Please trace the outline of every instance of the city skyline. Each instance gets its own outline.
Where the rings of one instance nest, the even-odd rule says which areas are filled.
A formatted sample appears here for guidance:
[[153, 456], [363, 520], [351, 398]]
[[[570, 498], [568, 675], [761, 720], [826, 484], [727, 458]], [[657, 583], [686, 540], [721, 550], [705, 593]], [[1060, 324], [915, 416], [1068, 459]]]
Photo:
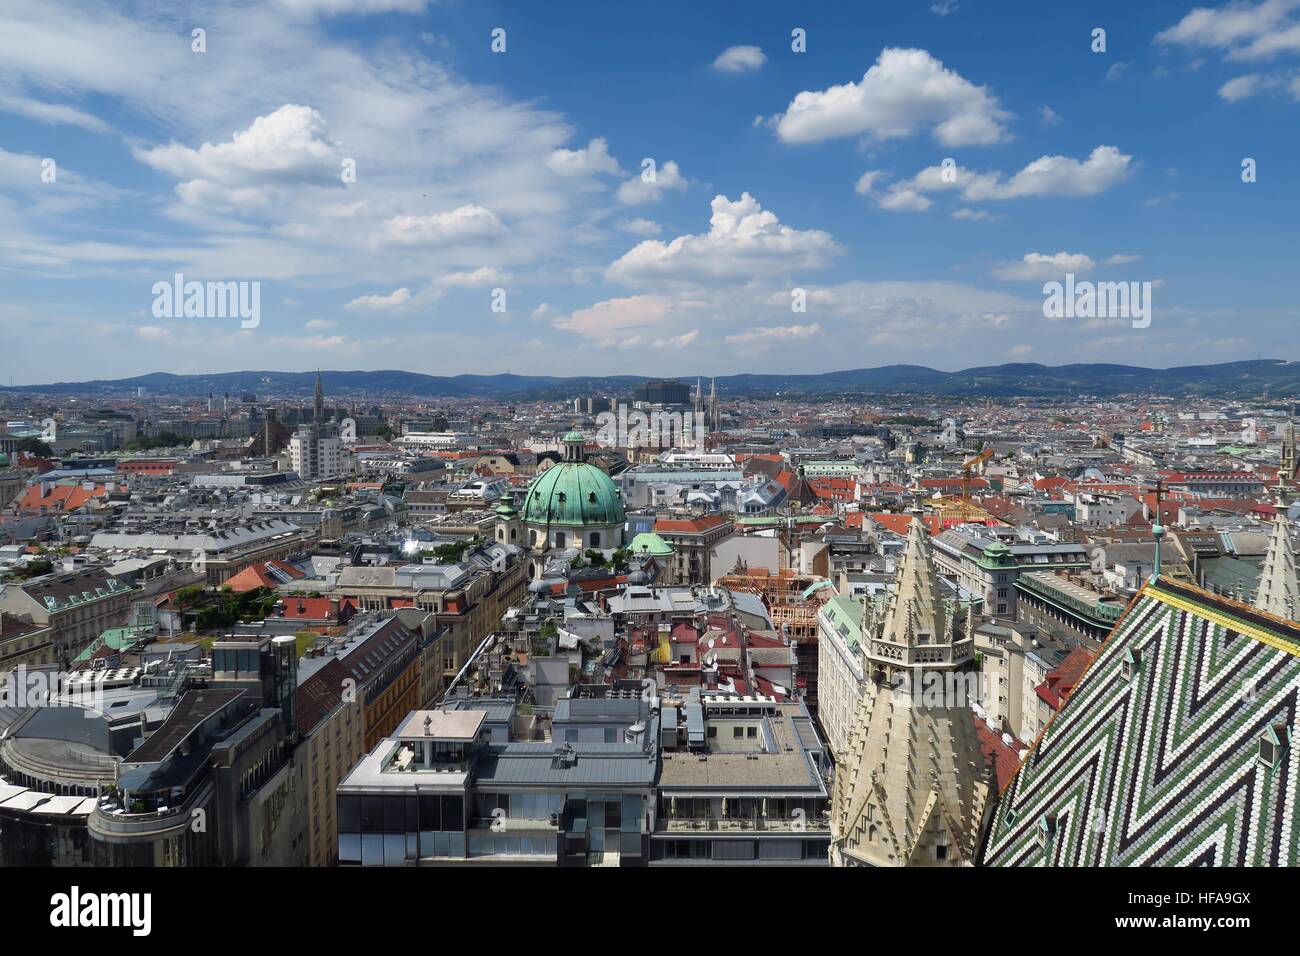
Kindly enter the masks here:
[[[402, 368], [430, 374], [668, 375], [705, 365], [718, 371], [812, 373], [904, 363], [952, 370], [1006, 362], [1110, 362], [1158, 367], [1287, 356], [1286, 224], [1298, 206], [1287, 165], [1294, 150], [1298, 2], [1063, 6], [920, 1], [901, 9], [792, 11], [764, 2], [705, 19], [681, 4], [560, 19], [525, 6], [390, 0], [286, 0], [264, 5], [59, 2], [0, 12], [0, 268], [2, 379], [19, 384], [251, 368]], [[1150, 325], [1124, 317], [1044, 318], [1044, 284], [1065, 279], [1149, 284]], [[189, 282], [260, 284], [256, 324], [157, 308], [156, 285]], [[50, 332], [77, 348], [51, 349]]]

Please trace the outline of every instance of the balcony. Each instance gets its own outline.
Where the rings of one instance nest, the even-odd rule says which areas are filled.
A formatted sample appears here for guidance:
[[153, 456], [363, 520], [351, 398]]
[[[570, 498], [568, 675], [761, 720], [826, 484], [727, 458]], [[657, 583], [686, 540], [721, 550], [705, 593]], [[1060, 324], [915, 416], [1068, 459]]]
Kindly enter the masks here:
[[657, 828], [659, 832], [712, 832], [727, 833], [750, 832], [821, 832], [829, 829], [829, 820], [818, 817], [787, 818], [765, 817], [736, 819], [728, 818], [695, 817], [670, 819], [660, 818]]

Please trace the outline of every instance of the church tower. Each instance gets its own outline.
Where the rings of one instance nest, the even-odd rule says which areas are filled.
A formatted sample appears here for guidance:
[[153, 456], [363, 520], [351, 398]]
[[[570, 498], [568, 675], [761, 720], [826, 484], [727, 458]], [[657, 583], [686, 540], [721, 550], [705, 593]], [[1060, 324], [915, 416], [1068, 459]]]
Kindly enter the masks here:
[[1279, 473], [1279, 486], [1289, 485], [1297, 479], [1297, 470], [1300, 466], [1300, 461], [1297, 457], [1297, 444], [1294, 423], [1288, 420], [1282, 429], [1281, 455]]
[[313, 423], [319, 425], [323, 423], [324, 419], [324, 400], [322, 380], [318, 369], [315, 383], [314, 396], [314, 414]]
[[944, 601], [918, 506], [914, 513], [895, 591], [880, 614], [870, 602], [862, 637], [866, 683], [844, 751], [837, 754], [831, 816], [831, 864], [837, 866], [973, 866], [996, 789], [978, 741], [971, 705], [979, 673], [974, 660], [973, 623], [969, 604], [962, 615], [954, 602]]
[[1283, 505], [1279, 502], [1277, 515], [1261, 569], [1260, 583], [1255, 597], [1254, 606], [1260, 610], [1288, 620], [1300, 620], [1300, 585], [1297, 581], [1297, 565], [1290, 541], [1290, 523], [1286, 516]]

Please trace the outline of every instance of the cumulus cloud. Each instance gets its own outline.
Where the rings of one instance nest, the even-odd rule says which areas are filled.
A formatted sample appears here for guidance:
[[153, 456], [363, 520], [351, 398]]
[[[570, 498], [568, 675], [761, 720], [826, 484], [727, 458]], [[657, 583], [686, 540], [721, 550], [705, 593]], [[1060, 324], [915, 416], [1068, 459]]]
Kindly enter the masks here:
[[564, 149], [555, 149], [547, 159], [547, 165], [553, 172], [565, 177], [583, 177], [599, 174], [619, 174], [621, 169], [617, 161], [608, 151], [607, 141], [603, 138], [599, 137], [591, 139], [587, 147], [574, 150]]
[[434, 245], [453, 242], [489, 239], [503, 234], [506, 230], [497, 215], [478, 204], [468, 204], [450, 211], [424, 215], [399, 215], [386, 220], [382, 227], [382, 240], [399, 245]]
[[712, 68], [720, 72], [731, 73], [739, 73], [754, 72], [761, 68], [767, 58], [758, 46], [739, 45], [727, 48], [712, 62]]
[[620, 185], [616, 194], [619, 201], [627, 205], [634, 205], [660, 201], [667, 190], [682, 191], [687, 188], [688, 182], [681, 174], [678, 164], [673, 159], [655, 167], [653, 180], [646, 180], [649, 170], [645, 169], [640, 173]]
[[1021, 261], [1009, 263], [994, 269], [993, 274], [998, 278], [1011, 281], [1031, 281], [1056, 278], [1071, 273], [1078, 275], [1092, 271], [1097, 264], [1089, 255], [1078, 253], [1059, 252], [1054, 254], [1027, 253]]
[[1099, 266], [1111, 267], [1133, 263], [1142, 259], [1139, 255], [1117, 254], [1111, 255], [1099, 263], [1087, 254], [1063, 252], [1052, 254], [1028, 253], [1019, 261], [1004, 264], [995, 268], [992, 273], [998, 278], [1010, 281], [1039, 281], [1059, 278], [1067, 274], [1081, 275], [1091, 272]]
[[341, 172], [342, 148], [328, 138], [325, 120], [317, 110], [303, 105], [288, 104], [268, 114], [256, 117], [246, 129], [234, 133], [230, 140], [219, 143], [206, 142], [196, 149], [174, 142], [164, 146], [134, 149], [134, 156], [144, 163], [180, 179], [176, 193], [187, 205], [220, 204], [223, 200], [251, 205], [272, 198], [277, 186], [306, 183], [323, 184], [336, 183], [342, 188]]
[[351, 311], [366, 312], [390, 312], [399, 311], [408, 307], [413, 303], [413, 296], [408, 288], [402, 287], [386, 295], [378, 294], [361, 296], [354, 299], [345, 304], [344, 308]]
[[773, 119], [778, 137], [787, 143], [806, 143], [847, 136], [868, 135], [882, 140], [910, 136], [927, 127], [941, 144], [952, 146], [993, 144], [1007, 139], [1005, 123], [1011, 118], [987, 87], [977, 86], [944, 65], [925, 50], [886, 48], [860, 80], [818, 91], [803, 91], [796, 95], [784, 112]]
[[764, 210], [756, 199], [746, 192], [736, 201], [719, 194], [711, 202], [710, 230], [706, 233], [680, 236], [668, 242], [649, 240], [640, 243], [606, 269], [607, 278], [631, 285], [651, 281], [690, 281], [726, 279], [751, 279], [787, 274], [794, 270], [823, 268], [841, 250], [829, 234], [820, 230], [799, 230], [783, 224], [773, 212]]
[[555, 327], [606, 342], [611, 341], [632, 330], [659, 325], [665, 320], [672, 306], [672, 300], [666, 297], [653, 295], [637, 295], [628, 297], [605, 300], [586, 308], [576, 310], [566, 316], [556, 319], [553, 323]]
[[878, 203], [885, 209], [917, 211], [928, 209], [932, 204], [926, 193], [957, 192], [965, 202], [1002, 201], [1023, 198], [1049, 196], [1088, 196], [1105, 192], [1119, 183], [1128, 175], [1132, 157], [1111, 146], [1099, 146], [1084, 160], [1061, 156], [1041, 156], [1010, 177], [1005, 177], [999, 172], [979, 172], [956, 165], [946, 168], [940, 165], [927, 167], [911, 179], [894, 184], [880, 196]]

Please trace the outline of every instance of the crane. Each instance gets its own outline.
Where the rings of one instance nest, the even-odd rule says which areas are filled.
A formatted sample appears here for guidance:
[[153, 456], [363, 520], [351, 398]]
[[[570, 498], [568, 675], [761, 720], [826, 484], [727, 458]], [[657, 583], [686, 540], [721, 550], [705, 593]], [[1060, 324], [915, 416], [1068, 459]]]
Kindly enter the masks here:
[[962, 480], [962, 497], [964, 501], [969, 501], [972, 475], [974, 470], [983, 466], [993, 455], [992, 445], [984, 448], [978, 453], [963, 463], [962, 468], [963, 475]]

